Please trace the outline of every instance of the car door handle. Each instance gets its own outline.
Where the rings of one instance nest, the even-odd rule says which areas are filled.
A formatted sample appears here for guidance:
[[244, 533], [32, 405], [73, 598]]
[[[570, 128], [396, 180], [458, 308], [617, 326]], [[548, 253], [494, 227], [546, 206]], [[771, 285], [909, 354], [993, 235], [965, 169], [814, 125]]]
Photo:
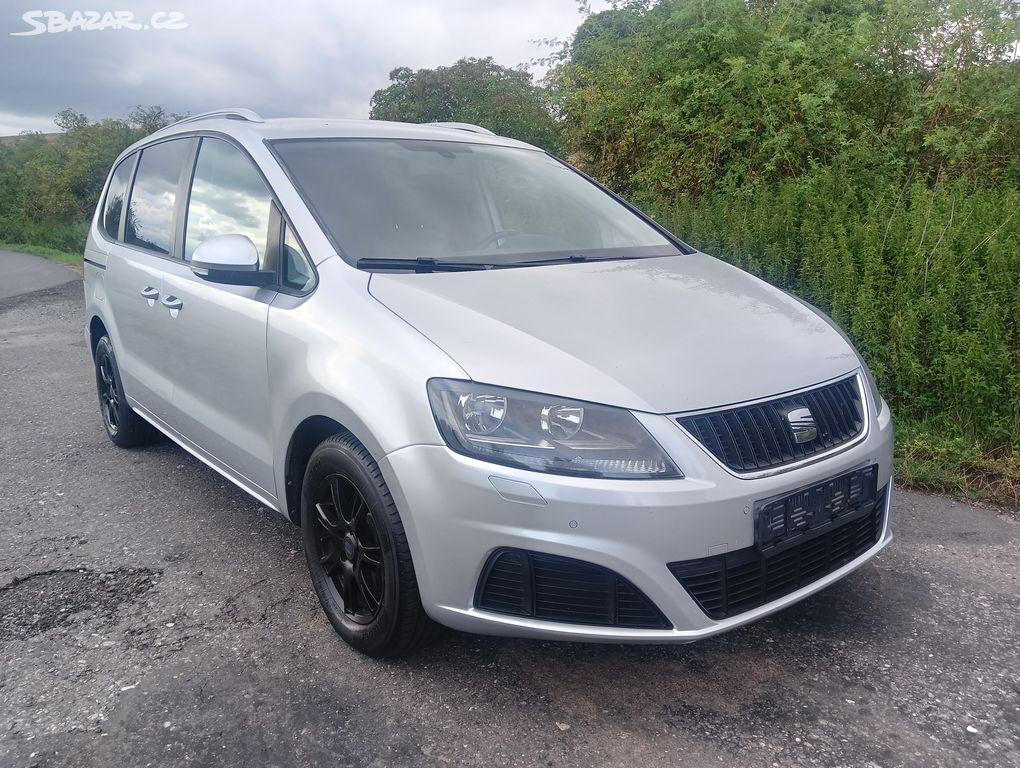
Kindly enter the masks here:
[[141, 290], [141, 296], [147, 300], [150, 306], [154, 306], [155, 301], [159, 298], [159, 290], [151, 286], [147, 286]]
[[168, 295], [162, 299], [162, 305], [173, 312], [179, 311], [183, 306], [182, 300], [172, 295]]

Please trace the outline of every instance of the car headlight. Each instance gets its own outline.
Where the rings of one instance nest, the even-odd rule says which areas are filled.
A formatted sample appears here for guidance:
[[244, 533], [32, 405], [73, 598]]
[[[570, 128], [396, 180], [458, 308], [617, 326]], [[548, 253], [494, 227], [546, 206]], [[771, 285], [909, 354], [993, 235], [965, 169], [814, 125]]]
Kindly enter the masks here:
[[679, 478], [684, 476], [632, 413], [624, 409], [457, 380], [433, 379], [428, 382], [429, 400], [442, 436], [452, 450], [477, 459], [520, 468], [557, 474], [618, 479]]

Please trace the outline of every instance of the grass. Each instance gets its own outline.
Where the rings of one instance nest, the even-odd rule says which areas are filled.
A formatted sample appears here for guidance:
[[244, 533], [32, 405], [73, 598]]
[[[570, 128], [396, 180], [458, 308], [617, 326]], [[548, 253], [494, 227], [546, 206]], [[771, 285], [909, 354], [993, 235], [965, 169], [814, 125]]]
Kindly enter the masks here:
[[966, 499], [1013, 507], [1020, 506], [1020, 453], [1015, 446], [988, 447], [962, 436], [950, 426], [933, 423], [913, 423], [903, 420], [896, 420], [896, 480], [898, 484], [915, 489], [939, 492]]
[[82, 253], [73, 253], [45, 246], [23, 243], [0, 243], [0, 249], [32, 254], [44, 257], [67, 265], [78, 266], [82, 263]]

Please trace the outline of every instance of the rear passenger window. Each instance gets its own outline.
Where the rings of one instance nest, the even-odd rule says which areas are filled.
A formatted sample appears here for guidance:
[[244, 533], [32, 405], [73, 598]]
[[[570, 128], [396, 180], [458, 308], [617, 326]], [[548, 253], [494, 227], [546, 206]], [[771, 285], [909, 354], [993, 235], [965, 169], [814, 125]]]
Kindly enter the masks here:
[[121, 162], [117, 167], [111, 179], [106, 195], [101, 224], [102, 229], [111, 240], [118, 240], [120, 224], [130, 182], [131, 173], [134, 167], [136, 156], [132, 154]]
[[260, 270], [266, 268], [266, 255], [271, 217], [272, 197], [267, 186], [249, 159], [229, 142], [205, 137], [200, 146], [189, 202], [185, 238], [185, 260], [191, 260], [196, 249], [205, 240], [218, 235], [237, 234], [247, 236], [255, 245], [259, 255]]
[[147, 148], [142, 151], [130, 198], [128, 217], [125, 226], [125, 242], [168, 256], [172, 250], [174, 235], [173, 227], [176, 198], [181, 170], [192, 146], [189, 140], [171, 140]]

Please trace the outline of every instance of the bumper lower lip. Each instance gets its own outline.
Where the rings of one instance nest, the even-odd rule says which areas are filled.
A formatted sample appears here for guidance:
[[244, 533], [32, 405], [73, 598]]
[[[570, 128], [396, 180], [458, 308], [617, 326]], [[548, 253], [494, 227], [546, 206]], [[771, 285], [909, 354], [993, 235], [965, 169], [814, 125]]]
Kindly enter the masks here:
[[[843, 453], [787, 473], [750, 480], [733, 477], [710, 461], [697, 461], [700, 449], [690, 445], [664, 446], [685, 470], [693, 470], [683, 480], [615, 481], [554, 476], [496, 466], [455, 454], [444, 446], [414, 445], [383, 456], [380, 466], [404, 520], [425, 611], [438, 622], [461, 631], [504, 636], [616, 643], [683, 643], [705, 638], [762, 618], [834, 583], [866, 563], [891, 542], [890, 513], [892, 494], [892, 427], [887, 417], [875, 419], [866, 438]], [[666, 563], [735, 551], [753, 544], [753, 502], [840, 474], [866, 462], [879, 464], [878, 487], [889, 484], [882, 530], [874, 547], [829, 574], [771, 602], [723, 620], [709, 618], [668, 569]], [[484, 611], [475, 605], [476, 587], [489, 554], [502, 547], [517, 548], [586, 561], [615, 572], [638, 588], [665, 616], [674, 629], [642, 629], [562, 623]]]

